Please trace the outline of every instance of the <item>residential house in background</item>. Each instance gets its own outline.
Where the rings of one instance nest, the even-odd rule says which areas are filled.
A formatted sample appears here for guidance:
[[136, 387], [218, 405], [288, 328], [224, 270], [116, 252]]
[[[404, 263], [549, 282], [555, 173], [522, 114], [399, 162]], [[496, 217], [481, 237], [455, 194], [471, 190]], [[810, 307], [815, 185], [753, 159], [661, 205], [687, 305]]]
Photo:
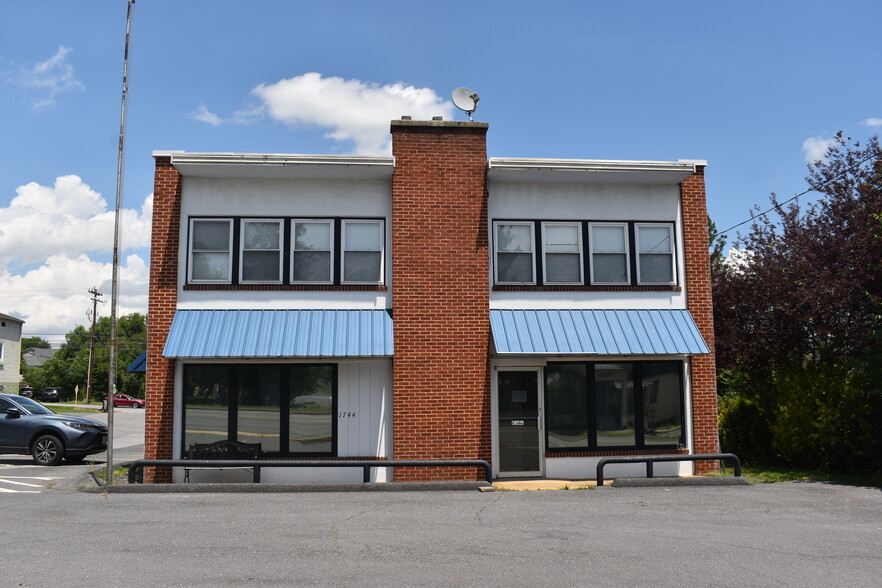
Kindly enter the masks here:
[[58, 349], [34, 348], [28, 348], [22, 352], [22, 359], [28, 367], [41, 367], [57, 353]]
[[24, 320], [8, 315], [0, 313], [0, 391], [14, 394], [18, 393], [21, 376], [21, 336]]
[[[486, 150], [487, 123], [392, 120], [393, 157], [156, 151], [147, 362], [146, 458], [181, 458], [191, 444], [228, 439], [260, 444], [263, 458], [358, 459], [487, 459], [495, 476], [593, 478], [598, 459], [610, 455], [709, 453], [718, 451], [712, 325], [703, 160], [638, 161], [488, 158]], [[262, 468], [262, 481], [361, 481], [359, 468]], [[474, 468], [376, 470], [375, 480], [481, 479]], [[688, 462], [657, 465], [659, 474], [690, 474], [713, 466]], [[608, 469], [610, 476], [642, 475], [642, 466], [620, 465]], [[153, 481], [182, 480], [180, 471], [156, 470]], [[203, 480], [222, 479], [232, 472], [196, 472]]]

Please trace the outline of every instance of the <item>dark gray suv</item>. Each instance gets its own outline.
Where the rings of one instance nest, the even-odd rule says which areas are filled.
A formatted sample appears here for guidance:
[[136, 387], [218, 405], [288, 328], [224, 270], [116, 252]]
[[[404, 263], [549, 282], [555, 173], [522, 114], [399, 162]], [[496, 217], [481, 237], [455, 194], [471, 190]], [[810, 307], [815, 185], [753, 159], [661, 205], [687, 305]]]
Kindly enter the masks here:
[[105, 451], [107, 447], [107, 427], [98, 421], [77, 416], [57, 414], [48, 408], [29, 398], [15, 395], [0, 394], [0, 454], [30, 454], [37, 464], [51, 466], [57, 465], [64, 459], [69, 462], [79, 462], [89, 455]]

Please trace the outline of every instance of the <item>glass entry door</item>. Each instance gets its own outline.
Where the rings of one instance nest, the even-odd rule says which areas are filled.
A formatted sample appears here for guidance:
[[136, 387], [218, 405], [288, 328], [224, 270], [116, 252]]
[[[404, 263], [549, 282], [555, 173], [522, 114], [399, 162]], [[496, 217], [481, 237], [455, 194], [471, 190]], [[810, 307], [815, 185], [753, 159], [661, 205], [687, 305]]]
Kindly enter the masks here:
[[541, 453], [539, 395], [539, 370], [499, 370], [497, 384], [499, 475], [541, 475]]

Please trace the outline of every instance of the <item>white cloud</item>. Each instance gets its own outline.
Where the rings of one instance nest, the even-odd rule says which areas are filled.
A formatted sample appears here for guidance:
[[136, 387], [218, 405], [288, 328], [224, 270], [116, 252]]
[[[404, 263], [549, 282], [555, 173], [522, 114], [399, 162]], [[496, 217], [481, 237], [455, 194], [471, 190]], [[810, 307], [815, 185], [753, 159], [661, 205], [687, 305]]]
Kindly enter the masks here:
[[802, 148], [807, 162], [821, 161], [825, 159], [827, 150], [829, 147], [835, 144], [835, 139], [827, 139], [818, 136], [807, 139], [803, 142]]
[[224, 121], [217, 115], [212, 112], [210, 112], [204, 104], [200, 104], [190, 115], [190, 117], [197, 121], [204, 122], [215, 127], [220, 126]]
[[[14, 275], [3, 269], [0, 274], [0, 302], [5, 312], [26, 320], [23, 330], [25, 336], [37, 334], [56, 346], [64, 342], [64, 335], [76, 326], [89, 324], [92, 306], [88, 289], [95, 287], [104, 294], [98, 307], [99, 316], [109, 316], [110, 310], [112, 265], [95, 261], [83, 254], [73, 257], [66, 254], [48, 256], [43, 265], [22, 275]], [[120, 316], [135, 312], [146, 313], [149, 275], [147, 265], [141, 257], [133, 254], [128, 256], [120, 265], [119, 278], [119, 303], [118, 312]]]
[[868, 118], [863, 121], [864, 125], [872, 127], [882, 127], [882, 118]]
[[71, 48], [60, 46], [54, 56], [44, 61], [37, 63], [31, 67], [22, 67], [10, 77], [10, 81], [20, 86], [34, 91], [36, 95], [31, 105], [32, 110], [43, 110], [55, 105], [57, 95], [74, 90], [83, 89], [83, 84], [76, 76], [74, 67], [68, 62], [68, 55], [72, 52]]
[[[0, 264], [16, 263], [29, 264], [42, 261], [52, 255], [68, 252], [111, 252], [113, 247], [114, 213], [103, 197], [74, 174], [57, 178], [53, 186], [43, 186], [33, 182], [16, 188], [17, 195], [7, 208], [0, 208]], [[152, 195], [144, 201], [140, 211], [125, 209], [121, 211], [122, 240], [126, 247], [136, 248], [149, 246], [152, 211]]]
[[315, 126], [327, 129], [326, 137], [341, 143], [353, 142], [355, 154], [383, 154], [391, 152], [390, 121], [407, 114], [418, 120], [427, 120], [434, 116], [441, 116], [450, 121], [454, 110], [451, 102], [440, 98], [431, 88], [419, 88], [398, 83], [382, 85], [355, 80], [347, 80], [337, 77], [324, 77], [318, 73], [308, 73], [271, 84], [260, 84], [250, 92], [261, 100], [261, 104], [237, 111], [230, 119], [223, 119], [210, 111], [202, 104], [190, 115], [195, 119], [216, 126], [226, 123], [249, 124], [266, 117], [294, 126]]

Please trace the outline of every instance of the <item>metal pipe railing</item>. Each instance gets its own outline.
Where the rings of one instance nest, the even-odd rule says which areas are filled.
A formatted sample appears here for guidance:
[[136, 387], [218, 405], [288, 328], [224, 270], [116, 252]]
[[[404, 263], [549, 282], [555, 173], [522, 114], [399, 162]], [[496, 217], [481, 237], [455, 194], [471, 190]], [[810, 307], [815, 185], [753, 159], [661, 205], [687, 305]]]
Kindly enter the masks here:
[[691, 461], [720, 460], [731, 459], [734, 464], [734, 476], [741, 477], [741, 463], [739, 458], [735, 454], [729, 453], [713, 454], [671, 455], [633, 456], [609, 457], [600, 459], [597, 464], [596, 482], [598, 487], [603, 486], [604, 482], [603, 470], [606, 465], [616, 463], [646, 463], [646, 478], [654, 478], [653, 463], [658, 462]]
[[[260, 482], [260, 468], [268, 467], [361, 467], [363, 471], [363, 483], [370, 483], [370, 468], [382, 467], [480, 467], [484, 469], [486, 481], [492, 484], [492, 472], [490, 464], [486, 460], [474, 459], [440, 460], [206, 460], [184, 459], [141, 459], [133, 462], [129, 467], [128, 478], [129, 483], [133, 484], [143, 480], [143, 468], [148, 467], [242, 468], [250, 467], [254, 468], [254, 483]], [[141, 476], [137, 475], [140, 470]]]

